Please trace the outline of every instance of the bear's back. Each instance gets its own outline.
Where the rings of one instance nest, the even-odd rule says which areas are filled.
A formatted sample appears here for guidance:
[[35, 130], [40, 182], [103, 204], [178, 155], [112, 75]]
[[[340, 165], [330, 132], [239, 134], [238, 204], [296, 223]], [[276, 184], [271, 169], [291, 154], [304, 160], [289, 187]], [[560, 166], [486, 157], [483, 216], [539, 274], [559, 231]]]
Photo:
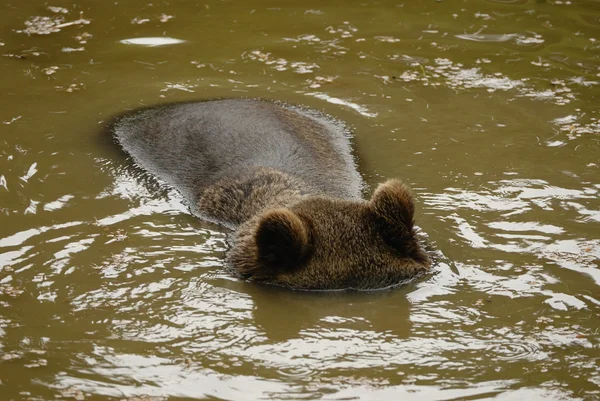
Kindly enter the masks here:
[[204, 189], [222, 177], [238, 175], [254, 167], [268, 167], [297, 177], [306, 183], [312, 193], [347, 199], [360, 199], [362, 183], [353, 160], [345, 126], [339, 122], [315, 112], [281, 104], [254, 100], [232, 99], [215, 101], [171, 104], [146, 109], [121, 117], [114, 126], [114, 134], [121, 145], [133, 158], [137, 164], [179, 190], [190, 201], [195, 201]]

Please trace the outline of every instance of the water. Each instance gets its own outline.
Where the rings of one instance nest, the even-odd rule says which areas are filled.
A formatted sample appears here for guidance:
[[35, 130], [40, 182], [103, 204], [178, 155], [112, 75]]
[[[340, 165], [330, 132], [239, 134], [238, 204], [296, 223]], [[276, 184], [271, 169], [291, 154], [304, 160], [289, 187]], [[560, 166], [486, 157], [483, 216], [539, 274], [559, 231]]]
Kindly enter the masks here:
[[[209, 399], [236, 400], [281, 399], [330, 400], [599, 399], [600, 237], [599, 191], [600, 3], [596, 1], [328, 1], [209, 1], [35, 2], [9, 1], [0, 6], [1, 93], [0, 126], [0, 392], [5, 400], [124, 400]], [[390, 176], [408, 180], [418, 197], [418, 221], [441, 255], [432, 278], [390, 292], [315, 294], [288, 291], [242, 282], [223, 271], [226, 231], [191, 217], [177, 194], [140, 175], [102, 132], [110, 117], [131, 108], [169, 101], [245, 96], [283, 100], [330, 113], [353, 126], [360, 171], [371, 188]]]

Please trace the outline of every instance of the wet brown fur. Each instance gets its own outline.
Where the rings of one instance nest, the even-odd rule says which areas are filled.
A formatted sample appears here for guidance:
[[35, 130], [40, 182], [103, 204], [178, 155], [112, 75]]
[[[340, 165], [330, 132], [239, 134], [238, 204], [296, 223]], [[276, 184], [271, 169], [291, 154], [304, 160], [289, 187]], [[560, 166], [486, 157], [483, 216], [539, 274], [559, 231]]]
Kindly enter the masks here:
[[389, 180], [378, 187], [370, 202], [356, 202], [317, 196], [307, 196], [284, 208], [272, 209], [259, 213], [240, 226], [235, 235], [235, 245], [228, 255], [228, 260], [243, 277], [293, 288], [314, 289], [333, 289], [346, 288], [363, 289], [384, 288], [413, 277], [427, 270], [429, 266], [429, 258], [419, 245], [413, 225], [414, 204], [410, 190], [398, 180]]
[[414, 227], [414, 201], [410, 189], [399, 180], [389, 180], [378, 187], [368, 202], [360, 198], [360, 178], [354, 167], [345, 139], [326, 120], [268, 102], [239, 100], [163, 106], [126, 117], [115, 125], [115, 137], [139, 165], [171, 184], [188, 199], [192, 212], [204, 218], [222, 223], [234, 229], [232, 247], [227, 256], [228, 264], [243, 278], [299, 289], [370, 289], [387, 287], [413, 277], [429, 268], [430, 260], [419, 244]]

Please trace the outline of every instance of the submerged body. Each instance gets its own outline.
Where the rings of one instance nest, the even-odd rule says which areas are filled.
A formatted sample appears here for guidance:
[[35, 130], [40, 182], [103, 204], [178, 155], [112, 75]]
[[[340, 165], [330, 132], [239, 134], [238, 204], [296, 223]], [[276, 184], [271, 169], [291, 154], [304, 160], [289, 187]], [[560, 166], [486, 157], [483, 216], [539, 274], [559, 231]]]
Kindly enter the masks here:
[[236, 272], [246, 278], [301, 289], [383, 288], [415, 276], [429, 267], [429, 260], [419, 245], [413, 227], [414, 204], [410, 190], [399, 181], [391, 180], [381, 185], [368, 202], [361, 200], [362, 182], [353, 161], [343, 125], [314, 112], [274, 103], [252, 100], [220, 100], [214, 101], [165, 105], [134, 112], [120, 119], [114, 126], [115, 138], [137, 164], [181, 192], [195, 215], [227, 226], [235, 230], [228, 261]]

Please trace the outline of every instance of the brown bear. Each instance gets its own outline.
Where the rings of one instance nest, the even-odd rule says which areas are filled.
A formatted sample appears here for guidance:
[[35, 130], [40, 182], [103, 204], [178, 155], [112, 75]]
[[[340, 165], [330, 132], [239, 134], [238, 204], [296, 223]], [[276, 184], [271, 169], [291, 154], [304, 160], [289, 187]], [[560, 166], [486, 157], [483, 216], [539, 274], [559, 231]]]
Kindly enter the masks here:
[[430, 260], [420, 245], [413, 226], [414, 202], [410, 189], [400, 181], [389, 180], [378, 187], [368, 202], [361, 199], [362, 181], [353, 160], [345, 126], [332, 118], [310, 110], [283, 104], [257, 100], [232, 99], [200, 102], [169, 104], [135, 111], [118, 119], [113, 127], [115, 138], [136, 164], [181, 192], [194, 215], [235, 229], [226, 262], [243, 278], [299, 289], [373, 289], [389, 287], [416, 276], [429, 268]]

